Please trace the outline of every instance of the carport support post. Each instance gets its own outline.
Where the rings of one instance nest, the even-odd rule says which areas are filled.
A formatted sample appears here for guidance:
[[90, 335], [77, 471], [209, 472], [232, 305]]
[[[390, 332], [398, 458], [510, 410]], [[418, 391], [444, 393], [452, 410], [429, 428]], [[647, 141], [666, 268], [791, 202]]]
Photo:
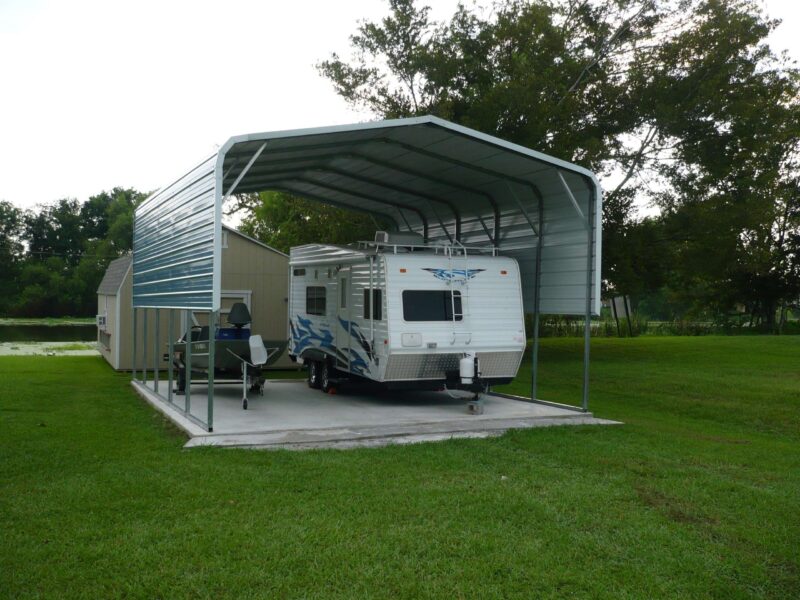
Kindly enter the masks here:
[[184, 357], [185, 361], [184, 368], [185, 378], [184, 376], [185, 384], [184, 394], [185, 400], [184, 409], [187, 414], [191, 414], [190, 411], [191, 406], [190, 397], [192, 366], [192, 360], [191, 335], [192, 327], [191, 310], [185, 310], [186, 323], [185, 342], [186, 351]]
[[147, 360], [147, 345], [148, 313], [148, 309], [144, 307], [143, 312], [143, 352], [142, 375], [142, 383], [146, 384]]
[[209, 330], [208, 353], [208, 380], [207, 403], [207, 428], [209, 432], [213, 431], [214, 390], [215, 353], [216, 327], [216, 319], [217, 313], [212, 310], [209, 315]]
[[531, 398], [532, 402], [536, 400], [538, 385], [538, 365], [539, 343], [540, 309], [540, 296], [542, 255], [544, 228], [544, 212], [543, 199], [540, 195], [538, 199], [538, 225], [536, 267], [534, 287], [534, 304], [533, 325], [534, 327], [532, 349], [532, 375]]
[[133, 381], [137, 381], [137, 310], [134, 306], [132, 309], [132, 347], [132, 377]]
[[[582, 403], [582, 411], [588, 412], [589, 382], [589, 369], [591, 326], [592, 292], [594, 234], [595, 204], [594, 198], [590, 195], [587, 213], [588, 227], [587, 261], [586, 284], [586, 302], [585, 309], [584, 342], [583, 384]], [[592, 185], [589, 189], [593, 189]]]
[[168, 316], [168, 395], [167, 393], [168, 402], [172, 404], [173, 398], [173, 380], [174, 376], [173, 369], [173, 341], [174, 319], [174, 309], [169, 309]]
[[158, 348], [160, 332], [160, 309], [156, 308], [155, 311], [155, 330], [153, 344], [154, 353], [153, 362], [153, 374], [154, 392], [158, 395], [159, 379], [159, 363]]

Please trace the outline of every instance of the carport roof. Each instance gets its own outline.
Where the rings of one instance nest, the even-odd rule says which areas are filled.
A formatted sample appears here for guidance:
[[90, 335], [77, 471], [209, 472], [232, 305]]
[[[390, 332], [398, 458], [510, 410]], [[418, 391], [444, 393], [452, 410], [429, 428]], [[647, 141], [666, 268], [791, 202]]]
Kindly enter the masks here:
[[579, 166], [433, 116], [426, 116], [338, 126], [251, 134], [230, 137], [216, 157], [216, 192], [224, 198], [234, 193], [280, 190], [329, 204], [365, 212], [389, 222], [394, 229], [419, 231], [428, 239], [471, 244], [490, 244], [519, 260], [527, 284], [524, 293], [528, 310], [533, 310], [533, 280], [540, 236], [542, 240], [542, 312], [583, 314], [585, 310], [586, 272], [591, 269], [592, 312], [599, 313], [601, 189], [593, 173]]

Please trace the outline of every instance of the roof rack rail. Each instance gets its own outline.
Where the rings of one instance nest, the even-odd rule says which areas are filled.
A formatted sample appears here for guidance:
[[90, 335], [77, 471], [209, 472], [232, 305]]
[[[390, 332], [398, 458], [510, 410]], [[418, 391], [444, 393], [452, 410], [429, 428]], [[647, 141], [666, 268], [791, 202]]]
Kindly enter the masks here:
[[379, 252], [389, 252], [395, 254], [407, 252], [417, 252], [426, 251], [431, 252], [436, 255], [440, 254], [445, 255], [452, 255], [472, 253], [474, 254], [481, 253], [489, 254], [493, 256], [497, 255], [497, 248], [492, 245], [466, 245], [459, 242], [451, 243], [442, 241], [432, 242], [425, 244], [412, 244], [393, 242], [367, 241], [357, 241], [356, 248], [365, 250], [369, 249]]

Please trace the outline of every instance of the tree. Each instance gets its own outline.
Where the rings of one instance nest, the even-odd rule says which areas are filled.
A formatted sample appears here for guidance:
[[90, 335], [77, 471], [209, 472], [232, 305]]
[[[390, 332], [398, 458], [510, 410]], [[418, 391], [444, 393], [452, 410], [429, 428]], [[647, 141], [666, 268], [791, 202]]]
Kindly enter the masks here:
[[247, 208], [248, 212], [240, 227], [243, 232], [279, 250], [287, 253], [291, 247], [323, 240], [328, 243], [341, 244], [373, 239], [376, 229], [382, 229], [386, 226], [366, 215], [295, 197], [282, 192], [264, 192], [240, 197], [237, 209]]
[[[501, 1], [492, 15], [485, 18], [461, 5], [447, 24], [431, 23], [427, 11], [412, 0], [389, 0], [390, 14], [379, 23], [364, 23], [350, 39], [354, 52], [349, 62], [336, 55], [318, 65], [322, 74], [331, 80], [338, 93], [355, 106], [388, 118], [430, 113], [585, 166], [601, 173], [632, 172], [604, 199], [604, 235], [614, 249], [618, 240], [624, 240], [635, 195], [626, 185], [656, 137], [635, 108], [636, 97], [626, 74], [643, 42], [655, 36], [657, 25], [670, 17], [667, 3], [623, 1], [611, 3]], [[630, 252], [606, 253], [604, 271], [613, 277], [620, 260]], [[611, 281], [611, 286], [620, 287], [621, 282]]]
[[115, 187], [110, 191], [104, 191], [90, 198], [81, 208], [81, 215], [83, 219], [83, 234], [87, 244], [96, 241], [105, 241], [111, 254], [117, 256], [132, 249], [133, 213], [135, 208], [148, 194], [140, 192], [132, 188]]
[[[710, 307], [714, 313], [726, 314], [738, 303], [746, 305], [754, 320], [762, 322], [767, 329], [775, 329], [777, 309], [797, 300], [800, 284], [796, 270], [797, 247], [793, 246], [800, 224], [797, 219], [798, 159], [800, 152], [800, 78], [798, 71], [773, 55], [763, 41], [773, 25], [747, 9], [748, 2], [705, 2], [697, 13], [697, 24], [660, 48], [661, 67], [653, 72], [653, 88], [669, 90], [669, 109], [659, 109], [662, 131], [677, 141], [660, 172], [669, 187], [657, 198], [674, 237], [679, 240], [675, 272], [684, 298], [691, 300], [699, 312]], [[696, 62], [691, 72], [685, 72], [686, 61]]]
[[30, 259], [44, 261], [51, 257], [61, 257], [70, 265], [74, 266], [78, 261], [83, 250], [83, 233], [80, 202], [75, 199], [62, 199], [52, 204], [41, 206], [38, 212], [28, 212], [25, 216], [25, 238], [27, 242], [27, 253]]
[[0, 314], [7, 310], [14, 291], [17, 287], [17, 281], [24, 248], [21, 242], [23, 227], [23, 212], [8, 201], [0, 201]]
[[[792, 192], [796, 176], [798, 101], [797, 71], [774, 57], [764, 40], [776, 23], [765, 19], [752, 0], [574, 0], [531, 2], [512, 0], [498, 3], [488, 17], [461, 5], [447, 23], [433, 23], [414, 0], [389, 0], [389, 15], [377, 23], [363, 23], [350, 39], [354, 53], [348, 61], [334, 54], [318, 67], [345, 100], [382, 118], [430, 113], [588, 167], [613, 182], [604, 196], [604, 279], [616, 292], [631, 293], [667, 283], [696, 297], [698, 310], [728, 311], [738, 302], [757, 303], [767, 322], [774, 317], [776, 303], [785, 302], [797, 285], [790, 280], [795, 266]], [[631, 217], [634, 203], [650, 200], [662, 207], [663, 218], [639, 224]]]
[[136, 206], [146, 195], [136, 190], [117, 187], [91, 197], [84, 203], [71, 199], [64, 199], [39, 207], [38, 211], [23, 212], [7, 202], [0, 202], [0, 313], [34, 317], [74, 315], [79, 316], [93, 315], [96, 309], [96, 290], [110, 261], [131, 249], [133, 212]]

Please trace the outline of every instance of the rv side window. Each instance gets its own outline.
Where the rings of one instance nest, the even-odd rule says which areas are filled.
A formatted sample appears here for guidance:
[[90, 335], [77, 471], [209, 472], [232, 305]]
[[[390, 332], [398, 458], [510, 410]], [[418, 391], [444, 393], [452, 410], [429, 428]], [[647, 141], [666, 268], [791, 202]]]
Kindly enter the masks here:
[[306, 313], [312, 315], [325, 315], [326, 311], [326, 288], [321, 286], [308, 286], [306, 289]]
[[293, 269], [293, 275], [296, 276], [304, 276], [305, 274], [305, 269], [303, 268]]
[[343, 277], [340, 281], [340, 308], [347, 308], [347, 279]]
[[[463, 317], [461, 292], [457, 291], [451, 292], [447, 290], [406, 290], [402, 292], [404, 321], [461, 321]], [[455, 320], [453, 313], [455, 307]]]
[[[378, 321], [382, 320], [382, 294], [380, 289], [373, 289], [374, 320]], [[364, 319], [370, 319], [369, 290], [365, 288], [363, 292], [364, 308]]]

